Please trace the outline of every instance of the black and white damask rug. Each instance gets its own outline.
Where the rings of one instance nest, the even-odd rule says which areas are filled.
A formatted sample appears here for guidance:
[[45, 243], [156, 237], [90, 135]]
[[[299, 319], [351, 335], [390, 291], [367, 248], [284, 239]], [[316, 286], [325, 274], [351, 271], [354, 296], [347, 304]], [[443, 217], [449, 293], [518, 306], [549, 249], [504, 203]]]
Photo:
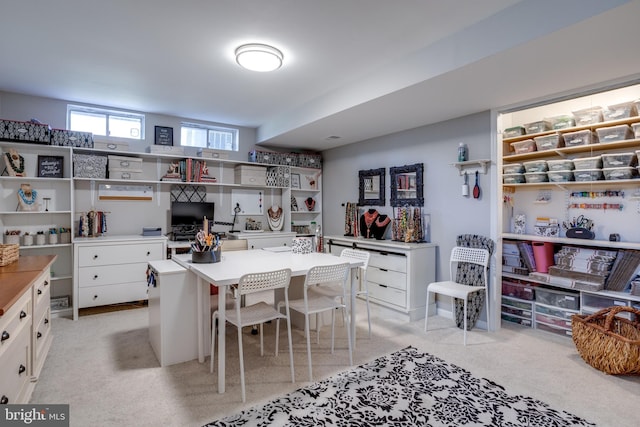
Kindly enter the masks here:
[[512, 427], [521, 426], [532, 427], [591, 426], [595, 425], [564, 411], [555, 410], [545, 403], [529, 397], [507, 394], [503, 387], [489, 380], [475, 377], [465, 370], [426, 353], [419, 353], [413, 346], [404, 349], [293, 392], [259, 407], [255, 407], [213, 422], [206, 426], [315, 426], [435, 426], [499, 426]]

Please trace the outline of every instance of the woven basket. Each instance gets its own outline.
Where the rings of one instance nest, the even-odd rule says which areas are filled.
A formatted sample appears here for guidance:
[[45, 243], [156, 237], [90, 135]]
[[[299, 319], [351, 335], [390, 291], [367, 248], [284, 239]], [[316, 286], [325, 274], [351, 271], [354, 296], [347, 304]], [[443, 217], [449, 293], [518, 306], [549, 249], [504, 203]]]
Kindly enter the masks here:
[[[640, 374], [640, 310], [630, 307], [620, 306], [606, 308], [590, 315], [573, 315], [572, 320], [572, 337], [578, 351], [585, 362], [597, 369], [608, 374], [621, 375]], [[620, 313], [632, 313], [633, 321], [626, 318], [615, 316]]]
[[5, 266], [14, 262], [18, 260], [19, 256], [19, 244], [10, 244], [4, 245], [4, 244], [0, 246], [0, 266]]

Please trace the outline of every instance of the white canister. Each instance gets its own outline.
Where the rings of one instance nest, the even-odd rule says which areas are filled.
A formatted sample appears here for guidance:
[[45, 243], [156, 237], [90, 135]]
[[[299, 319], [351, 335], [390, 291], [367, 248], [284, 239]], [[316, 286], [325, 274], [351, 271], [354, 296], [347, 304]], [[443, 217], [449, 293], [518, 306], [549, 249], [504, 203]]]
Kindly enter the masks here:
[[34, 242], [33, 235], [24, 235], [23, 238], [23, 245], [26, 246], [30, 246], [34, 244]]
[[54, 245], [58, 243], [58, 234], [52, 233], [53, 234], [49, 234], [49, 244]]
[[46, 241], [46, 236], [43, 234], [37, 234], [36, 237], [36, 245], [44, 245]]
[[17, 234], [8, 234], [10, 235], [5, 235], [5, 244], [20, 244], [20, 236]]

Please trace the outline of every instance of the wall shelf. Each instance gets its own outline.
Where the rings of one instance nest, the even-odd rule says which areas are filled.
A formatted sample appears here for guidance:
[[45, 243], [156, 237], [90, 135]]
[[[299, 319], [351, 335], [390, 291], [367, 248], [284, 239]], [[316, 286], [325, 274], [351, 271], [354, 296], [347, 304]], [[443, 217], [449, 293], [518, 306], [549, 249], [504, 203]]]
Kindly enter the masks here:
[[460, 177], [461, 176], [466, 173], [469, 174], [473, 174], [476, 172], [478, 172], [486, 175], [488, 167], [491, 163], [491, 159], [481, 159], [479, 160], [471, 160], [462, 162], [458, 162], [451, 164], [458, 169]]

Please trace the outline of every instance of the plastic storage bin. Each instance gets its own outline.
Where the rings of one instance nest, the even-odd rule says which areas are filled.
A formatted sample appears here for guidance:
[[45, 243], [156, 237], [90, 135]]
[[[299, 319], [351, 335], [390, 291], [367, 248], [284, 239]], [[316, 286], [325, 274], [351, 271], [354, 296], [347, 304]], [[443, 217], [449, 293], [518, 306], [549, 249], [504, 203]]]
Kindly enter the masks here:
[[567, 115], [560, 115], [556, 116], [545, 119], [550, 122], [552, 129], [557, 130], [564, 129], [575, 126], [575, 120], [573, 116]]
[[528, 139], [524, 140], [511, 143], [511, 145], [515, 153], [515, 154], [519, 154], [531, 152], [536, 151], [536, 145], [534, 140], [532, 139]]
[[602, 169], [587, 169], [583, 170], [574, 170], [574, 181], [585, 182], [602, 180], [604, 177]]
[[564, 182], [573, 181], [574, 179], [574, 175], [573, 171], [569, 170], [560, 170], [558, 171], [551, 171], [547, 172], [548, 180], [551, 182]]
[[556, 317], [565, 319], [570, 320], [575, 313], [574, 311], [542, 305], [537, 304], [535, 308], [535, 312]]
[[502, 280], [502, 295], [516, 298], [531, 301], [535, 299], [535, 294], [534, 287], [528, 284], [524, 284], [507, 280]]
[[527, 173], [544, 172], [548, 171], [547, 161], [543, 160], [534, 160], [536, 161], [532, 161], [524, 162], [523, 165]]
[[547, 325], [555, 326], [567, 329], [571, 329], [571, 319], [564, 319], [546, 315], [540, 313], [536, 313], [535, 318], [537, 323], [543, 323]]
[[535, 172], [533, 173], [526, 173], [524, 174], [526, 183], [535, 183], [548, 182], [547, 172]]
[[542, 132], [547, 131], [552, 129], [551, 123], [549, 121], [545, 120], [540, 120], [542, 121], [538, 121], [526, 124], [524, 126], [527, 134], [533, 134]]
[[523, 164], [519, 163], [512, 163], [510, 164], [504, 164], [503, 167], [503, 174], [508, 174], [523, 173], [525, 170]]
[[506, 305], [517, 308], [525, 310], [532, 310], [533, 308], [533, 303], [525, 301], [514, 300], [513, 298], [503, 297], [502, 296], [501, 301], [502, 305]]
[[536, 303], [543, 304], [550, 306], [555, 307], [579, 311], [580, 305], [580, 298], [579, 294], [566, 291], [562, 291], [538, 287], [536, 290]]
[[617, 168], [609, 168], [603, 169], [603, 173], [606, 180], [610, 180], [629, 179], [635, 178], [637, 176], [637, 172], [635, 167], [619, 167]]
[[602, 107], [596, 106], [597, 107], [592, 107], [575, 111], [573, 113], [575, 120], [576, 126], [580, 126], [593, 124], [602, 122], [603, 120]]
[[519, 324], [523, 326], [531, 327], [534, 325], [533, 324], [532, 320], [518, 317], [513, 315], [508, 314], [503, 312], [501, 315], [501, 319], [510, 322]]
[[602, 167], [602, 156], [597, 156], [573, 159], [574, 168], [577, 170], [598, 169]]
[[635, 152], [630, 152], [628, 153], [620, 153], [606, 154], [602, 154], [602, 160], [603, 168], [611, 168], [622, 167], [637, 166], [637, 158]]
[[583, 131], [569, 132], [563, 134], [564, 143], [566, 147], [585, 145], [596, 143], [598, 142], [597, 135], [596, 133], [590, 130], [581, 130]]
[[525, 178], [523, 173], [517, 173], [513, 174], [504, 174], [503, 177], [503, 183], [506, 184], [512, 184], [523, 183], [525, 182]]
[[526, 318], [531, 319], [532, 315], [532, 311], [530, 310], [526, 310], [518, 308], [511, 307], [503, 304], [501, 308], [502, 314], [505, 314], [517, 316]]
[[550, 134], [552, 135], [547, 135], [533, 138], [536, 144], [537, 151], [543, 151], [557, 148], [563, 146], [564, 144], [563, 138], [561, 134]]
[[516, 127], [511, 127], [504, 130], [503, 133], [503, 138], [510, 138], [525, 135], [526, 132], [524, 127], [522, 126], [514, 126]]
[[556, 160], [547, 160], [548, 171], [569, 171], [574, 169], [574, 165], [572, 160], [564, 159], [560, 159]]
[[633, 137], [636, 139], [640, 139], [640, 123], [633, 123], [632, 125], [631, 123], [632, 131], [634, 135]]
[[636, 107], [633, 102], [627, 102], [609, 106], [603, 110], [603, 118], [605, 121], [618, 120], [628, 118], [637, 115]]
[[633, 133], [629, 125], [619, 125], [615, 126], [600, 128], [596, 129], [600, 142], [603, 143], [619, 141], [627, 139], [631, 139], [633, 137]]
[[572, 336], [572, 330], [570, 329], [560, 327], [552, 325], [547, 324], [542, 322], [537, 322], [535, 327], [537, 329], [552, 333], [559, 335], [570, 337]]

